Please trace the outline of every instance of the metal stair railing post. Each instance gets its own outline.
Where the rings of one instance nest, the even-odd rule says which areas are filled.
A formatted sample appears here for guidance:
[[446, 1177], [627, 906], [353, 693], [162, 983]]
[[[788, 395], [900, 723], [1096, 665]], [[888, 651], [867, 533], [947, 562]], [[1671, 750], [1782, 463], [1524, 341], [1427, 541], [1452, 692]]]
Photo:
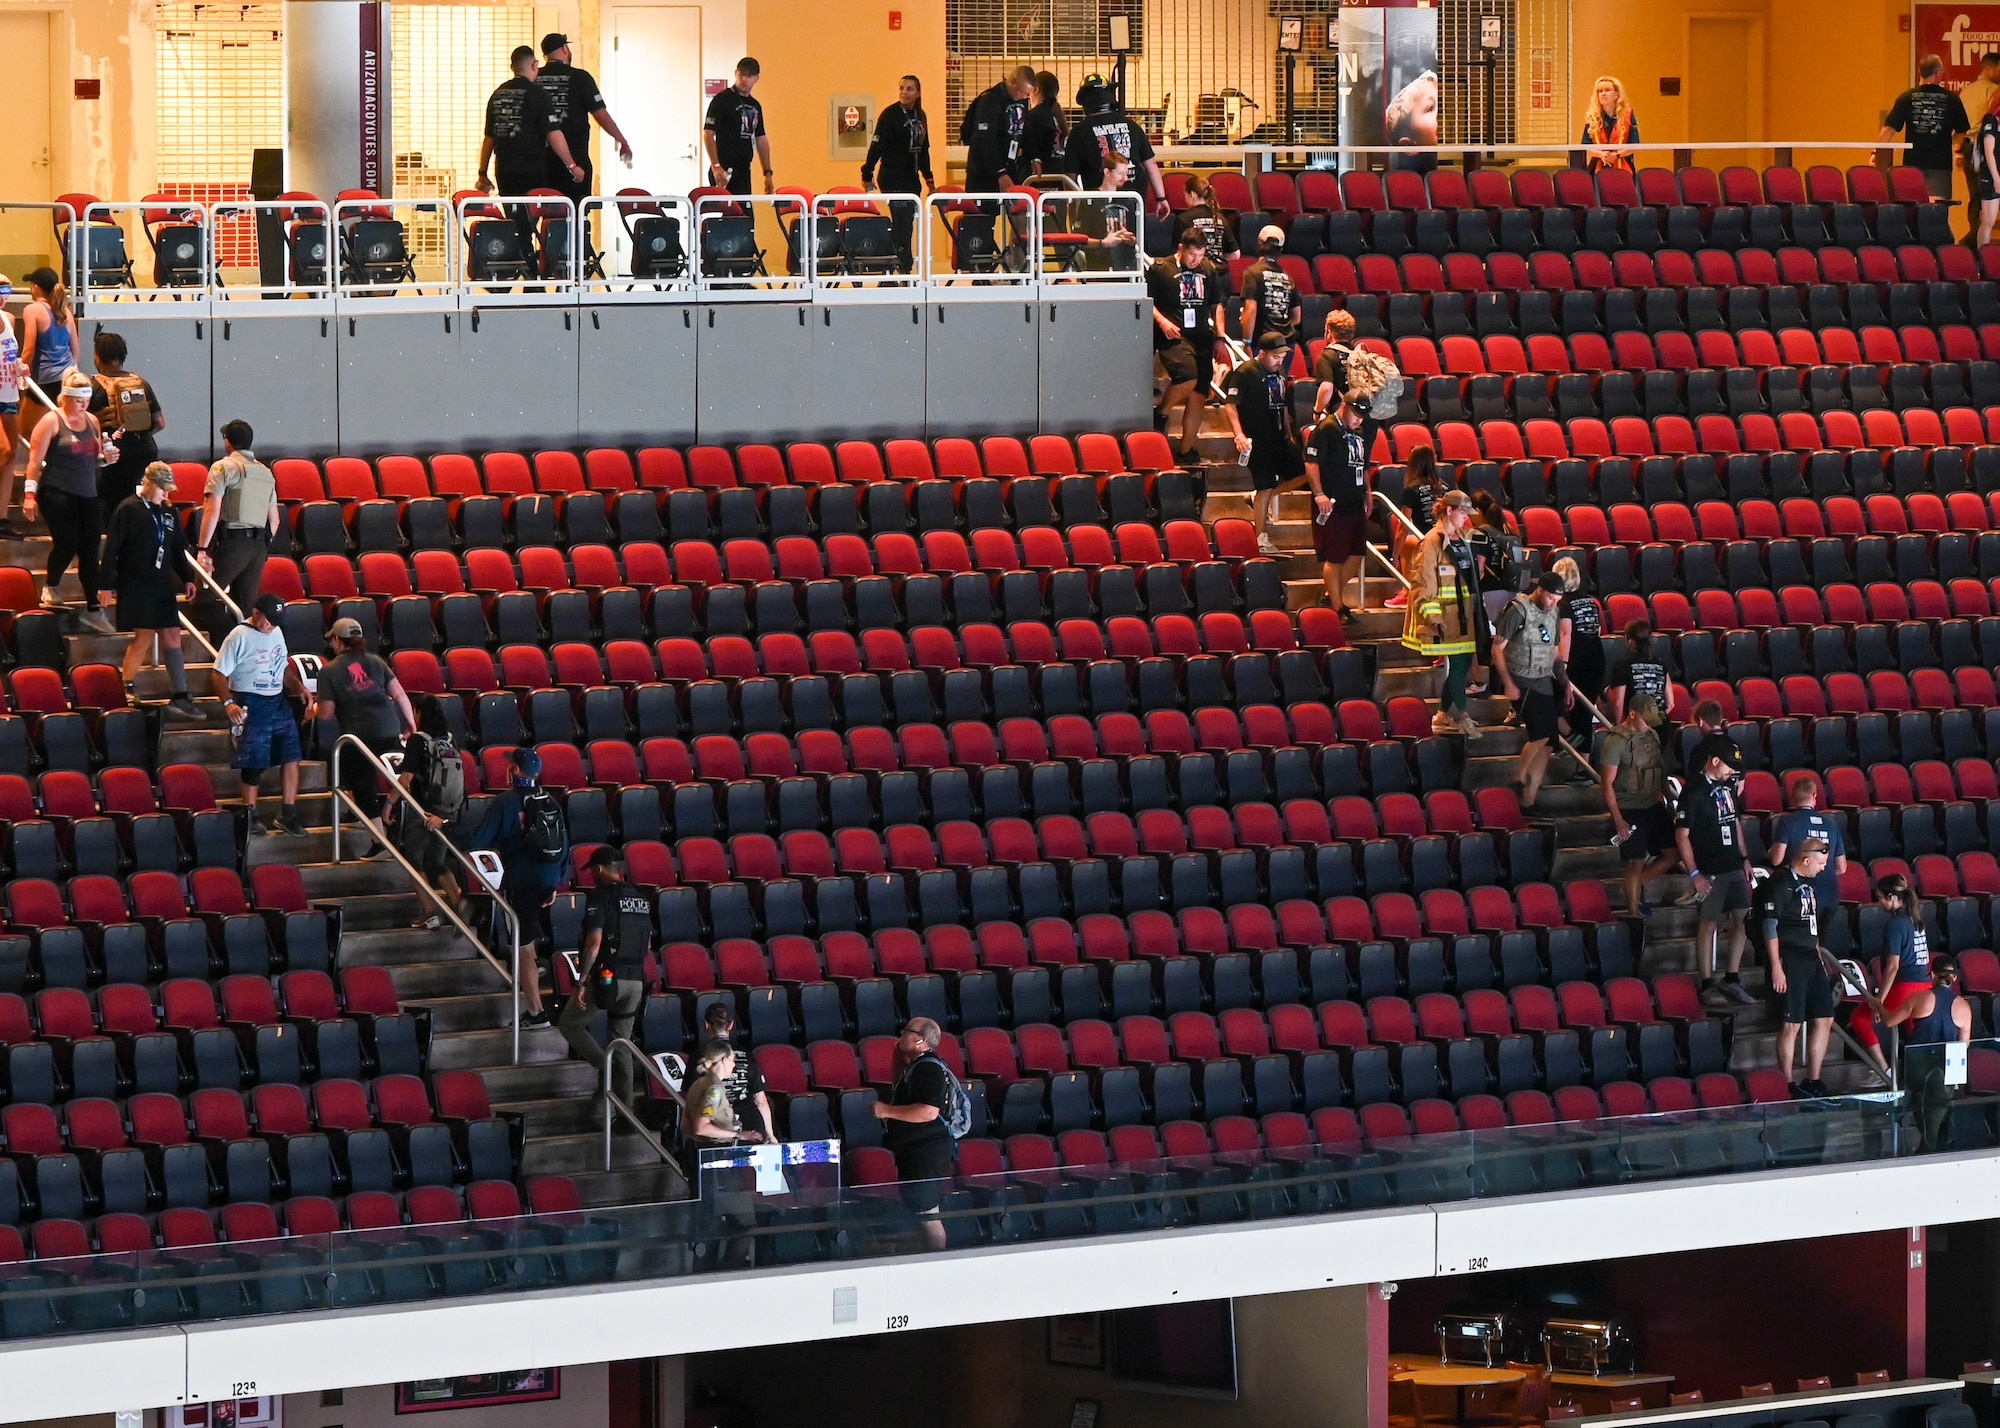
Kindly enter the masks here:
[[[514, 910], [496, 890], [493, 895], [504, 929], [510, 932], [509, 955], [504, 965], [454, 909], [432, 889], [427, 879], [388, 838], [384, 829], [383, 846], [419, 887], [427, 890], [442, 914], [508, 982], [512, 1007], [512, 1061], [520, 1063], [520, 988], [516, 969], [521, 938], [519, 919]], [[365, 816], [339, 781], [342, 750], [351, 745], [380, 775], [395, 783], [398, 775], [355, 734], [343, 734], [336, 740], [330, 759], [332, 859], [338, 863], [342, 802], [352, 808], [358, 821], [365, 822]], [[465, 888], [485, 887], [485, 879], [471, 859], [447, 839], [442, 840], [445, 847], [470, 876]], [[405, 790], [400, 795], [422, 816], [430, 814]]]
[[[1378, 503], [1394, 523], [1398, 523], [1414, 538], [1421, 540], [1422, 534], [1406, 514], [1384, 492], [1371, 488], [1369, 493], [1370, 503]], [[1412, 583], [1390, 556], [1372, 542], [1365, 542], [1365, 548], [1368, 554], [1385, 568], [1393, 578], [1399, 582], [1406, 591], [1412, 588]], [[1367, 568], [1365, 561], [1357, 577], [1359, 587], [1358, 596], [1365, 608]]]
[[[643, 1050], [628, 1038], [612, 1038], [605, 1049], [601, 1070], [602, 1081], [604, 1153], [603, 1169], [612, 1170], [612, 1139], [615, 1113], [630, 1123], [645, 1142], [668, 1164], [675, 1164], [674, 1159], [661, 1140], [639, 1117], [634, 1109], [612, 1091], [612, 1067], [617, 1056], [629, 1055], [635, 1063], [638, 1073], [650, 1083], [664, 1088], [678, 1109], [684, 1106], [680, 1093], [660, 1078]], [[584, 995], [584, 989], [579, 985], [576, 995]]]

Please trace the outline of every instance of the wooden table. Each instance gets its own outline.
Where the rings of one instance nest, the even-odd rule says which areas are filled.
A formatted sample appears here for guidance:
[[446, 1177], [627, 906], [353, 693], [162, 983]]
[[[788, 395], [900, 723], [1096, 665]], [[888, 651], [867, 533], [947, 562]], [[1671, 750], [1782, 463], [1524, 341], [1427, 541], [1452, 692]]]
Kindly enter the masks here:
[[[1467, 1417], [1465, 1392], [1469, 1389], [1506, 1387], [1519, 1384], [1527, 1377], [1520, 1370], [1454, 1365], [1413, 1368], [1395, 1376], [1417, 1388], [1449, 1388], [1453, 1390], [1455, 1402], [1454, 1422], [1463, 1423]], [[1421, 1422], [1422, 1414], [1420, 1404], [1418, 1417]]]
[[1585, 1374], [1553, 1373], [1549, 1377], [1551, 1401], [1573, 1402], [1587, 1415], [1608, 1414], [1613, 1400], [1638, 1398], [1645, 1409], [1667, 1408], [1674, 1375], [1641, 1373], [1594, 1376]]

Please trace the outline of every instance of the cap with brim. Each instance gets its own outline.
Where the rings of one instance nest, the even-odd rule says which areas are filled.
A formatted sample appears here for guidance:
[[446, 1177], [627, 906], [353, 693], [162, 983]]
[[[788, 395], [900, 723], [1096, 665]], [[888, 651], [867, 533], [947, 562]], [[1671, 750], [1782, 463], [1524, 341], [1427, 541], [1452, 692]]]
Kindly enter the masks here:
[[1710, 756], [1711, 760], [1721, 760], [1731, 772], [1742, 773], [1746, 767], [1744, 755], [1740, 747], [1731, 742], [1725, 743], [1718, 741], [1712, 748]]
[[1469, 495], [1462, 491], [1453, 490], [1446, 493], [1438, 499], [1444, 504], [1456, 508], [1469, 510], [1473, 508], [1473, 503]]
[[170, 491], [174, 489], [175, 483], [173, 472], [169, 463], [155, 461], [146, 467], [143, 474], [144, 479], [152, 482], [163, 490]]
[[1537, 588], [1542, 591], [1550, 593], [1564, 593], [1568, 587], [1562, 577], [1551, 572], [1542, 574], [1537, 581]]
[[1277, 225], [1267, 225], [1260, 230], [1259, 237], [1259, 244], [1269, 244], [1274, 243], [1282, 245], [1285, 240], [1285, 231]]
[[593, 869], [614, 868], [622, 868], [625, 863], [625, 858], [621, 850], [610, 845], [604, 845], [595, 850], [588, 861], [588, 866]]
[[518, 748], [513, 752], [512, 761], [522, 774], [529, 777], [539, 777], [542, 771], [543, 763], [541, 756], [534, 749]]
[[569, 41], [567, 36], [559, 32], [551, 32], [543, 37], [540, 47], [543, 55], [547, 56], [568, 45]]
[[278, 620], [282, 612], [283, 604], [282, 598], [273, 593], [260, 594], [252, 607], [252, 612], [263, 615], [274, 623]]
[[1283, 350], [1290, 345], [1287, 339], [1282, 334], [1274, 332], [1267, 332], [1258, 338], [1256, 346], [1260, 352], [1273, 352]]
[[343, 618], [336, 621], [329, 630], [329, 638], [335, 642], [362, 637], [363, 631], [358, 621], [351, 618]]

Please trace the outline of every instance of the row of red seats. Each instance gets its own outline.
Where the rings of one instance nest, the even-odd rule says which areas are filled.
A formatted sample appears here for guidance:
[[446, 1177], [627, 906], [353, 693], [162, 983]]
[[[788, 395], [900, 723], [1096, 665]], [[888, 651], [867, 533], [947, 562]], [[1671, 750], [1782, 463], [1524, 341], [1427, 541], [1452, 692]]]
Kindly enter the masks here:
[[[1605, 597], [1606, 613], [1612, 630], [1626, 629], [1634, 620], [1648, 619], [1657, 633], [1675, 634], [1694, 629], [1769, 629], [1781, 626], [1851, 625], [1986, 617], [1972, 612], [1980, 605], [1966, 590], [1962, 609], [1955, 610], [1937, 581], [1921, 581], [1922, 592], [1880, 582], [1867, 587], [1865, 596], [1852, 585], [1832, 585], [1819, 592], [1793, 585], [1780, 592], [1753, 589], [1696, 591], [1693, 597], [1668, 589], [1644, 596], [1622, 591]], [[1986, 591], [1977, 581], [1957, 581], [1952, 583]], [[1946, 686], [1933, 682], [1934, 699], [1943, 695]], [[1954, 707], [1950, 704], [1931, 702], [1911, 707]], [[1973, 689], [1984, 692], [1975, 671]], [[1809, 620], [1817, 605], [1822, 617]]]
[[[1547, 507], [1531, 507], [1518, 513], [1524, 539], [1537, 546], [1671, 543], [1681, 545], [1701, 541], [1719, 545], [1745, 539], [1761, 542], [1780, 540], [1854, 539], [1868, 535], [1941, 534], [1948, 531], [1979, 532], [2000, 528], [2000, 491], [1988, 496], [1958, 491], [1945, 496], [1920, 491], [1904, 497], [1881, 494], [1860, 498], [1833, 495], [1822, 502], [1800, 497], [1782, 501], [1700, 502], [1692, 508], [1676, 502], [1618, 504], [1606, 509], [1574, 504], [1561, 513]], [[1969, 601], [1975, 598], [1969, 589], [1961, 597]]]
[[[1803, 173], [1788, 165], [1759, 170], [1735, 165], [1716, 172], [1706, 167], [1624, 169], [1518, 169], [1511, 176], [1497, 169], [1372, 172], [1307, 169], [1296, 174], [1275, 170], [1248, 176], [1230, 169], [1208, 174], [1217, 206], [1230, 216], [1261, 209], [1283, 224], [1299, 213], [1478, 208], [1697, 207], [1853, 203], [1918, 205], [1932, 201], [1919, 170], [1857, 166], [1846, 171], [1820, 164]], [[1186, 206], [1185, 179], [1179, 174], [1168, 175], [1169, 194], [1177, 209]]]
[[1795, 675], [1776, 680], [1753, 676], [1738, 681], [1700, 680], [1690, 690], [1692, 700], [1717, 702], [1727, 719], [1818, 718], [1876, 712], [1962, 708], [1984, 710], [1995, 706], [1995, 681], [1990, 671], [1976, 668], [1952, 671], [1916, 670], [1907, 675], [1895, 671], [1873, 670], [1866, 676], [1838, 671], [1822, 677]]
[[[1443, 337], [1364, 338], [1355, 344], [1390, 359], [1409, 377], [1597, 373], [1619, 370], [1684, 372], [1702, 370], [1876, 366], [1883, 369], [1907, 362], [1927, 366], [1993, 360], [2000, 355], [2000, 324], [1979, 327], [1948, 325], [1942, 328], [1868, 326], [1857, 335], [1845, 327], [1788, 328], [1776, 333], [1753, 328], [1732, 332], [1712, 328], [1697, 333], [1624, 331], [1607, 336], [1587, 331], [1564, 338], [1552, 334]], [[1308, 348], [1315, 359], [1324, 344], [1316, 339]]]
[[344, 1230], [381, 1230], [400, 1226], [514, 1218], [524, 1214], [564, 1214], [582, 1209], [573, 1181], [563, 1176], [539, 1176], [528, 1180], [525, 1209], [520, 1190], [510, 1181], [479, 1181], [466, 1186], [463, 1197], [452, 1187], [420, 1186], [401, 1196], [381, 1191], [359, 1191], [338, 1202], [319, 1196], [295, 1196], [277, 1207], [257, 1202], [229, 1203], [216, 1212], [187, 1206], [163, 1210], [155, 1218], [130, 1212], [101, 1215], [89, 1223], [62, 1219], [39, 1220], [29, 1228], [27, 1241], [12, 1225], [0, 1225], [0, 1263], [17, 1263], [28, 1259], [57, 1260], [112, 1253], [145, 1253], [157, 1248], [176, 1249], [278, 1240], [285, 1237], [329, 1235]]
[[[1901, 413], [1830, 411], [1820, 416], [1797, 410], [1774, 416], [1754, 411], [1735, 418], [1712, 413], [1691, 420], [1675, 415], [1615, 418], [1609, 423], [1593, 416], [1562, 421], [1537, 417], [1521, 423], [1500, 419], [1472, 423], [1439, 423], [1435, 429], [1405, 422], [1378, 436], [1371, 454], [1376, 461], [1405, 461], [1418, 446], [1432, 446], [1441, 459], [1456, 461], [1542, 461], [1706, 455], [1718, 456], [1869, 449], [1926, 448], [1953, 445], [1938, 414], [1913, 407]], [[1979, 437], [1972, 445], [1988, 445], [1988, 430], [2000, 430], [2000, 408], [1985, 419], [1966, 408], [1946, 413], [1956, 434]]]
[[[328, 457], [322, 465], [303, 458], [284, 458], [272, 463], [281, 501], [399, 499], [598, 491], [706, 489], [784, 485], [1017, 477], [1170, 470], [1177, 464], [1163, 435], [1139, 430], [1121, 438], [1107, 433], [1013, 437], [910, 439], [825, 443], [749, 444], [733, 449], [716, 445], [675, 448], [561, 450], [430, 456]], [[198, 503], [205, 473], [198, 464], [185, 463], [187, 481], [177, 469], [177, 498]]]
[[[1062, 1132], [1054, 1137], [1025, 1132], [1005, 1139], [969, 1138], [958, 1144], [957, 1178], [962, 1185], [985, 1188], [1013, 1175], [1034, 1181], [1064, 1171], [1194, 1169], [1264, 1157], [1306, 1160], [1318, 1153], [1350, 1155], [1374, 1148], [1403, 1149], [1410, 1137], [1573, 1123], [1652, 1114], [1681, 1113], [1790, 1101], [1790, 1090], [1777, 1068], [1763, 1067], [1741, 1073], [1709, 1072], [1695, 1078], [1669, 1077], [1560, 1088], [1552, 1095], [1538, 1090], [1513, 1091], [1503, 1098], [1481, 1094], [1450, 1101], [1429, 1097], [1406, 1107], [1387, 1101], [1359, 1108], [1325, 1107], [1311, 1113], [1279, 1112], [1258, 1118], [1227, 1116], [1205, 1123], [1186, 1121]], [[893, 1155], [879, 1147], [857, 1147], [846, 1152], [850, 1182], [858, 1186], [891, 1185], [898, 1179]]]
[[308, 1025], [341, 1019], [397, 1016], [402, 1011], [388, 969], [363, 966], [341, 970], [338, 994], [329, 975], [312, 970], [286, 972], [275, 980], [241, 974], [224, 977], [217, 983], [181, 977], [160, 984], [157, 1003], [142, 985], [110, 983], [90, 994], [75, 988], [44, 988], [30, 1001], [12, 993], [0, 993], [0, 1048], [42, 1039], [69, 1044], [105, 1037], [116, 1039], [149, 1035], [164, 1030], [196, 1031], [226, 1026]]

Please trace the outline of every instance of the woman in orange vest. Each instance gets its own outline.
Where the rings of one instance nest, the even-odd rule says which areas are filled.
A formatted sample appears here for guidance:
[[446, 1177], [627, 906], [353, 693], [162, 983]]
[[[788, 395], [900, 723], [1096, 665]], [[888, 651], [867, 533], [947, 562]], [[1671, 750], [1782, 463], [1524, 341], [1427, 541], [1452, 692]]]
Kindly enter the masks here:
[[1588, 148], [1588, 165], [1593, 172], [1609, 167], [1631, 171], [1635, 168], [1632, 154], [1626, 146], [1641, 142], [1637, 119], [1625, 98], [1621, 82], [1613, 76], [1599, 76], [1595, 82], [1594, 99], [1584, 118], [1580, 142]]

